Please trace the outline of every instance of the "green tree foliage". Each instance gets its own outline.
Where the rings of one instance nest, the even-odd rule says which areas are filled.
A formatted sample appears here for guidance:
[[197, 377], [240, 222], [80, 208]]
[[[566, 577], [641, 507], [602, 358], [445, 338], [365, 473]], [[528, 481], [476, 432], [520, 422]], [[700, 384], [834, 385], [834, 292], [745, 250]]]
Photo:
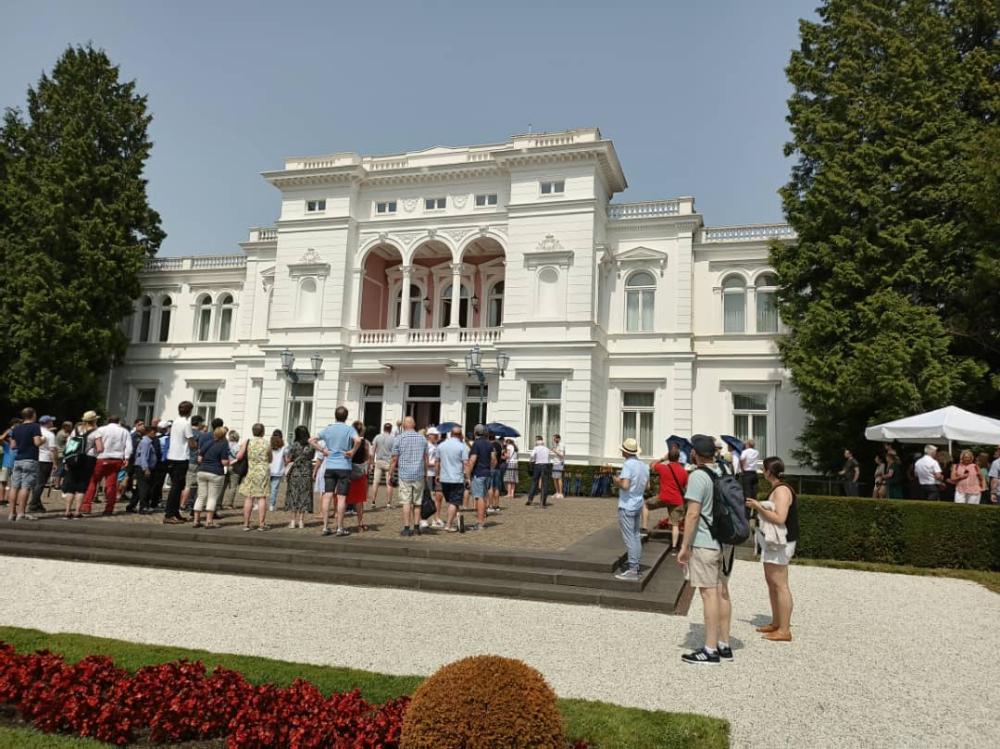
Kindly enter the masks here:
[[26, 112], [7, 108], [0, 130], [0, 308], [1, 340], [0, 401], [10, 407], [31, 403], [39, 407], [71, 409], [64, 416], [104, 402], [99, 383], [111, 364], [123, 356], [127, 342], [119, 323], [129, 315], [140, 290], [138, 274], [164, 238], [158, 214], [148, 206], [143, 168], [152, 146], [146, 134], [150, 121], [146, 98], [136, 93], [135, 81], [121, 82], [118, 69], [103, 51], [87, 47], [69, 47], [49, 75], [43, 74], [36, 87], [28, 90]]
[[998, 169], [997, 115], [1000, 111], [1000, 4], [993, 0], [826, 0], [819, 9], [819, 22], [800, 22], [800, 48], [793, 52], [786, 73], [795, 90], [788, 103], [792, 137], [785, 154], [795, 158], [789, 183], [781, 191], [784, 211], [800, 237], [793, 246], [772, 246], [771, 259], [781, 282], [780, 312], [791, 333], [781, 344], [782, 355], [809, 418], [797, 457], [818, 468], [833, 468], [845, 446], [871, 450], [862, 442], [864, 426], [953, 403], [973, 408], [997, 407], [1000, 382], [990, 380], [990, 371], [1000, 371], [997, 326], [988, 329], [983, 320], [1000, 321], [1000, 293], [990, 297], [989, 288], [997, 289]]

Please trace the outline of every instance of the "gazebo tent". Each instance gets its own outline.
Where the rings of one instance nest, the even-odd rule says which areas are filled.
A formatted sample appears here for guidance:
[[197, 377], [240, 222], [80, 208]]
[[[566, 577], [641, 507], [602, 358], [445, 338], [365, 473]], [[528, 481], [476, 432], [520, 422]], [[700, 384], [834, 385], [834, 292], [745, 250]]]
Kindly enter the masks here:
[[869, 427], [865, 431], [866, 438], [871, 441], [912, 443], [937, 442], [945, 441], [979, 445], [987, 444], [1000, 445], [1000, 420], [975, 414], [953, 406], [944, 408]]

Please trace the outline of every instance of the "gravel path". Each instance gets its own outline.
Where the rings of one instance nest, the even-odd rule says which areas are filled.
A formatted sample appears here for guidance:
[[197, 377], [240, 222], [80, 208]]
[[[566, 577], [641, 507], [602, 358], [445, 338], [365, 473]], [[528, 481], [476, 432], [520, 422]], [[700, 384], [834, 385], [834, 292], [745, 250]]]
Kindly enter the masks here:
[[[684, 649], [701, 643], [701, 607], [696, 601], [688, 618], [512, 600], [340, 586], [42, 560], [1, 557], [4, 583], [0, 587], [0, 624], [86, 634], [402, 674], [427, 673], [466, 654], [495, 653], [521, 658], [542, 671], [560, 696], [603, 700], [630, 706], [711, 714], [732, 721], [734, 747], [996, 747], [1000, 736], [1000, 666], [997, 661], [1000, 596], [964, 581], [813, 568], [793, 568], [792, 583], [796, 601], [794, 644], [763, 643], [752, 630], [767, 611], [767, 596], [758, 565], [739, 564], [733, 582], [735, 663], [713, 668], [686, 666], [678, 660]], [[436, 628], [442, 635], [415, 649], [421, 627]]]

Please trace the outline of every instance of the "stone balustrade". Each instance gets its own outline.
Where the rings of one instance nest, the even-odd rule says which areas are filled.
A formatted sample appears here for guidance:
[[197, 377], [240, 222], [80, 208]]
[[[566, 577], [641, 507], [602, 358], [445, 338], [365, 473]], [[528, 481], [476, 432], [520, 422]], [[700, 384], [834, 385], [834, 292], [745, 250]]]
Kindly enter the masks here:
[[272, 227], [266, 228], [255, 227], [250, 230], [250, 234], [249, 241], [253, 242], [257, 241], [261, 242], [266, 241], [277, 241], [277, 229]]
[[708, 243], [759, 241], [771, 239], [794, 239], [798, 236], [791, 225], [783, 223], [750, 225], [707, 228], [703, 229], [702, 242]]
[[612, 204], [607, 206], [607, 219], [616, 220], [645, 219], [667, 216], [681, 215], [681, 200], [669, 200], [667, 201], [659, 201], [632, 203]]
[[170, 272], [194, 270], [237, 268], [242, 268], [246, 266], [246, 255], [191, 256], [175, 257], [158, 257], [149, 259], [146, 263], [144, 272]]
[[475, 344], [492, 344], [500, 341], [502, 337], [502, 327], [491, 327], [489, 328], [442, 328], [420, 329], [357, 330], [352, 332], [352, 345], [360, 347], [415, 346], [429, 346], [456, 347]]
[[182, 269], [183, 263], [183, 258], [179, 257], [153, 257], [146, 261], [144, 270], [148, 272], [153, 271], [169, 271]]

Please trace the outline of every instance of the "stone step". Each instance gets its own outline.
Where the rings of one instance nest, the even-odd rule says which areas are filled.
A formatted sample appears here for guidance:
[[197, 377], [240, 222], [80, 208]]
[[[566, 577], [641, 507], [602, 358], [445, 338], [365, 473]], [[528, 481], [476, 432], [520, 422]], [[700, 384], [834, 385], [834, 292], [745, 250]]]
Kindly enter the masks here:
[[[316, 582], [383, 587], [398, 587], [435, 592], [484, 595], [631, 609], [674, 614], [674, 602], [684, 598], [683, 591], [674, 597], [667, 593], [678, 588], [670, 573], [650, 586], [661, 594], [653, 596], [637, 589], [606, 589], [573, 585], [461, 576], [452, 574], [374, 569], [333, 565], [295, 563], [275, 564], [256, 560], [210, 555], [198, 555], [195, 567], [199, 572], [247, 575]], [[166, 550], [159, 544], [141, 553], [126, 549], [75, 543], [51, 543], [53, 537], [5, 529], [0, 540], [0, 554], [178, 570], [177, 548]]]
[[646, 575], [638, 581], [619, 581], [609, 572], [595, 572], [547, 567], [532, 569], [525, 566], [481, 561], [443, 562], [437, 559], [389, 554], [363, 553], [347, 539], [325, 539], [317, 548], [277, 547], [251, 542], [258, 534], [244, 534], [245, 544], [216, 542], [224, 536], [216, 531], [200, 530], [191, 534], [194, 538], [166, 538], [132, 537], [119, 534], [51, 533], [39, 528], [36, 533], [29, 533], [0, 525], [0, 545], [23, 543], [39, 543], [49, 546], [58, 545], [90, 550], [109, 549], [131, 552], [136, 557], [149, 554], [174, 555], [175, 559], [191, 560], [193, 568], [204, 558], [252, 561], [280, 572], [279, 567], [289, 565], [338, 566], [353, 570], [388, 573], [445, 574], [451, 578], [496, 580], [621, 591], [641, 591], [666, 552], [655, 545], [647, 553]]
[[624, 557], [620, 537], [611, 545], [617, 529], [595, 533], [595, 544], [577, 544], [571, 549], [556, 551], [529, 549], [509, 549], [494, 547], [449, 546], [417, 538], [407, 541], [368, 539], [356, 534], [344, 539], [319, 536], [318, 529], [294, 533], [283, 533], [279, 527], [266, 534], [234, 532], [227, 528], [215, 530], [193, 529], [189, 525], [173, 526], [151, 523], [123, 523], [102, 518], [66, 522], [52, 517], [36, 523], [3, 524], [2, 529], [20, 533], [49, 534], [65, 534], [72, 538], [80, 536], [163, 540], [303, 551], [333, 554], [372, 554], [426, 559], [444, 562], [493, 564], [555, 570], [573, 570], [581, 572], [612, 573], [619, 567]]

